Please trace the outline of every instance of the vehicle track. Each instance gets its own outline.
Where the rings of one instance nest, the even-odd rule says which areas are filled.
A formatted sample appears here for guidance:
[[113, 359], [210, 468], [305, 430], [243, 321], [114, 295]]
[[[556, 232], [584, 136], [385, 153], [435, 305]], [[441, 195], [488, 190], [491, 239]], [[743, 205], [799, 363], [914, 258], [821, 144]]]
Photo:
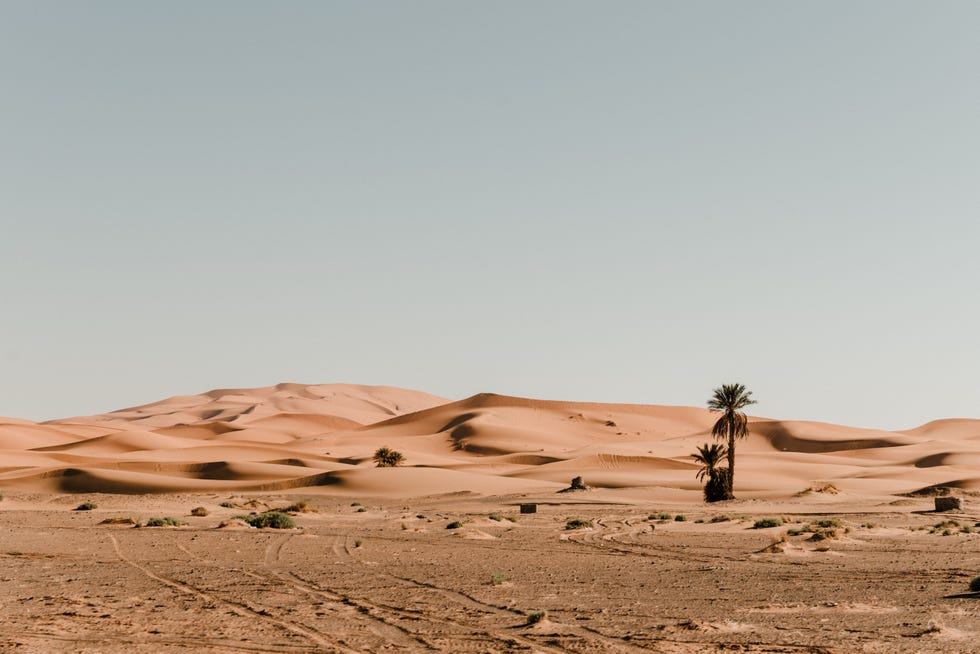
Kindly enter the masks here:
[[109, 538], [119, 559], [148, 577], [181, 593], [190, 595], [210, 603], [223, 605], [233, 612], [240, 616], [250, 618], [257, 618], [304, 638], [314, 644], [319, 650], [333, 652], [342, 652], [346, 654], [357, 653], [338, 641], [327, 640], [323, 634], [293, 622], [276, 618], [262, 611], [258, 611], [242, 603], [225, 599], [204, 591], [190, 584], [157, 573], [125, 556], [117, 539], [109, 533]]

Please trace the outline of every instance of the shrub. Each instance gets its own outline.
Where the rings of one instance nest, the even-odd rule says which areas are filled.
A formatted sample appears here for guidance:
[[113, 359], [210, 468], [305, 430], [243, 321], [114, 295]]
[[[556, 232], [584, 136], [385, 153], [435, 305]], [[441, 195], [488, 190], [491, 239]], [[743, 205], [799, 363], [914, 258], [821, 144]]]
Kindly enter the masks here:
[[841, 520], [837, 519], [821, 519], [813, 521], [813, 524], [818, 527], [825, 528], [838, 528], [842, 526]]
[[404, 461], [404, 455], [387, 447], [380, 447], [374, 454], [372, 458], [376, 465], [376, 467], [395, 467], [401, 465]]
[[310, 507], [307, 500], [300, 500], [284, 508], [278, 510], [287, 513], [294, 513], [317, 512], [314, 508]]
[[504, 518], [501, 514], [497, 513], [492, 513], [487, 517], [491, 520], [496, 521], [498, 522], [503, 520]]
[[547, 612], [542, 610], [543, 611], [535, 611], [528, 614], [527, 624], [532, 625], [537, 624], [547, 619]]
[[674, 521], [677, 522], [682, 522], [687, 521], [686, 516], [679, 514], [674, 517]]
[[350, 504], [351, 507], [354, 507], [361, 506], [361, 503], [356, 501]]
[[102, 520], [99, 524], [111, 525], [128, 524], [134, 525], [137, 524], [137, 521], [130, 517], [112, 517]]
[[235, 508], [235, 506], [232, 502], [228, 501], [225, 501], [220, 504], [221, 507], [228, 508]]
[[358, 539], [354, 541], [354, 547], [356, 548], [360, 548], [362, 544], [362, 540]]
[[715, 469], [714, 474], [709, 476], [703, 490], [704, 498], [706, 502], [715, 502], [730, 499], [727, 488], [728, 482], [730, 475], [727, 467]]
[[969, 589], [974, 592], [980, 592], [980, 575], [971, 581], [969, 585]]
[[175, 527], [187, 524], [171, 517], [166, 517], [158, 518], [154, 517], [147, 520], [145, 527], [154, 527], [173, 526]]
[[700, 518], [693, 521], [697, 524], [702, 524], [706, 521], [705, 520]]
[[732, 517], [727, 515], [718, 515], [712, 517], [709, 521], [710, 524], [732, 521]]
[[876, 524], [871, 522], [867, 522], [862, 524], [862, 528], [871, 529], [875, 528]]
[[363, 512], [367, 512], [368, 509], [365, 507], [361, 506], [356, 509], [356, 512], [360, 513]]
[[463, 524], [459, 521], [454, 521], [448, 524], [447, 523], [446, 529], [458, 529], [463, 527]]
[[288, 515], [279, 511], [268, 511], [260, 514], [253, 514], [238, 516], [235, 518], [242, 520], [251, 526], [257, 528], [288, 529], [295, 528], [295, 524], [292, 518]]
[[758, 529], [762, 529], [782, 526], [783, 522], [781, 518], [764, 518], [756, 521], [753, 528]]
[[495, 572], [490, 575], [490, 584], [496, 586], [502, 585], [510, 579], [503, 573], [499, 572]]
[[89, 511], [97, 508], [97, 506], [94, 502], [86, 501], [75, 508], [76, 511]]
[[191, 509], [191, 515], [197, 517], [204, 517], [209, 515], [209, 511], [203, 506], [199, 506]]
[[592, 528], [593, 526], [592, 521], [584, 519], [576, 518], [572, 518], [567, 521], [565, 527], [566, 530], [571, 530], [585, 528]]

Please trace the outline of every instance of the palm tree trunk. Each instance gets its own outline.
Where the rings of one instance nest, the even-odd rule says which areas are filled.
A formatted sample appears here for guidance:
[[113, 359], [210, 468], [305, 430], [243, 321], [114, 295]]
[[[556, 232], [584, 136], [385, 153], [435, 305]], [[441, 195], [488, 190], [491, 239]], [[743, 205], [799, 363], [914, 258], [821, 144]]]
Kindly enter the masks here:
[[734, 424], [728, 424], [728, 451], [727, 456], [729, 469], [727, 479], [727, 491], [728, 499], [734, 499], [733, 487], [734, 485], [735, 451], [735, 433]]

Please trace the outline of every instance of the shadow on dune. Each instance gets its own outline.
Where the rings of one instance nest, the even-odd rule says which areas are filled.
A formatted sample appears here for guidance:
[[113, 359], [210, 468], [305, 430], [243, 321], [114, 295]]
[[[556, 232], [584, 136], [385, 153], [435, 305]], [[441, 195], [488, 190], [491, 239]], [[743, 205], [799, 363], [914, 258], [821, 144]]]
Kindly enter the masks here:
[[877, 438], [873, 437], [861, 438], [840, 439], [812, 436], [802, 436], [798, 435], [782, 421], [762, 421], [750, 423], [750, 432], [760, 435], [769, 440], [775, 450], [804, 453], [816, 453], [820, 454], [833, 452], [899, 446], [908, 444], [901, 437], [889, 438]]

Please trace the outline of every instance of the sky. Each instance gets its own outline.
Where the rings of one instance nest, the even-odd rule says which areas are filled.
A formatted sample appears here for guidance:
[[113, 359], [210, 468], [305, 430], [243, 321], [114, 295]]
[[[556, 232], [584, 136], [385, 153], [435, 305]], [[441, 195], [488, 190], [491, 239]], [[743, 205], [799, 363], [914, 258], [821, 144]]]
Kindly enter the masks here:
[[247, 2], [143, 3], [28, 0], [0, 5], [0, 414], [38, 420], [95, 413], [216, 388], [264, 386], [280, 382], [381, 384], [418, 389], [456, 400], [481, 391], [551, 399], [703, 406], [715, 386], [740, 381], [755, 393], [757, 415], [899, 430], [944, 417], [980, 417], [980, 47], [980, 4], [972, 2], [580, 1]]

